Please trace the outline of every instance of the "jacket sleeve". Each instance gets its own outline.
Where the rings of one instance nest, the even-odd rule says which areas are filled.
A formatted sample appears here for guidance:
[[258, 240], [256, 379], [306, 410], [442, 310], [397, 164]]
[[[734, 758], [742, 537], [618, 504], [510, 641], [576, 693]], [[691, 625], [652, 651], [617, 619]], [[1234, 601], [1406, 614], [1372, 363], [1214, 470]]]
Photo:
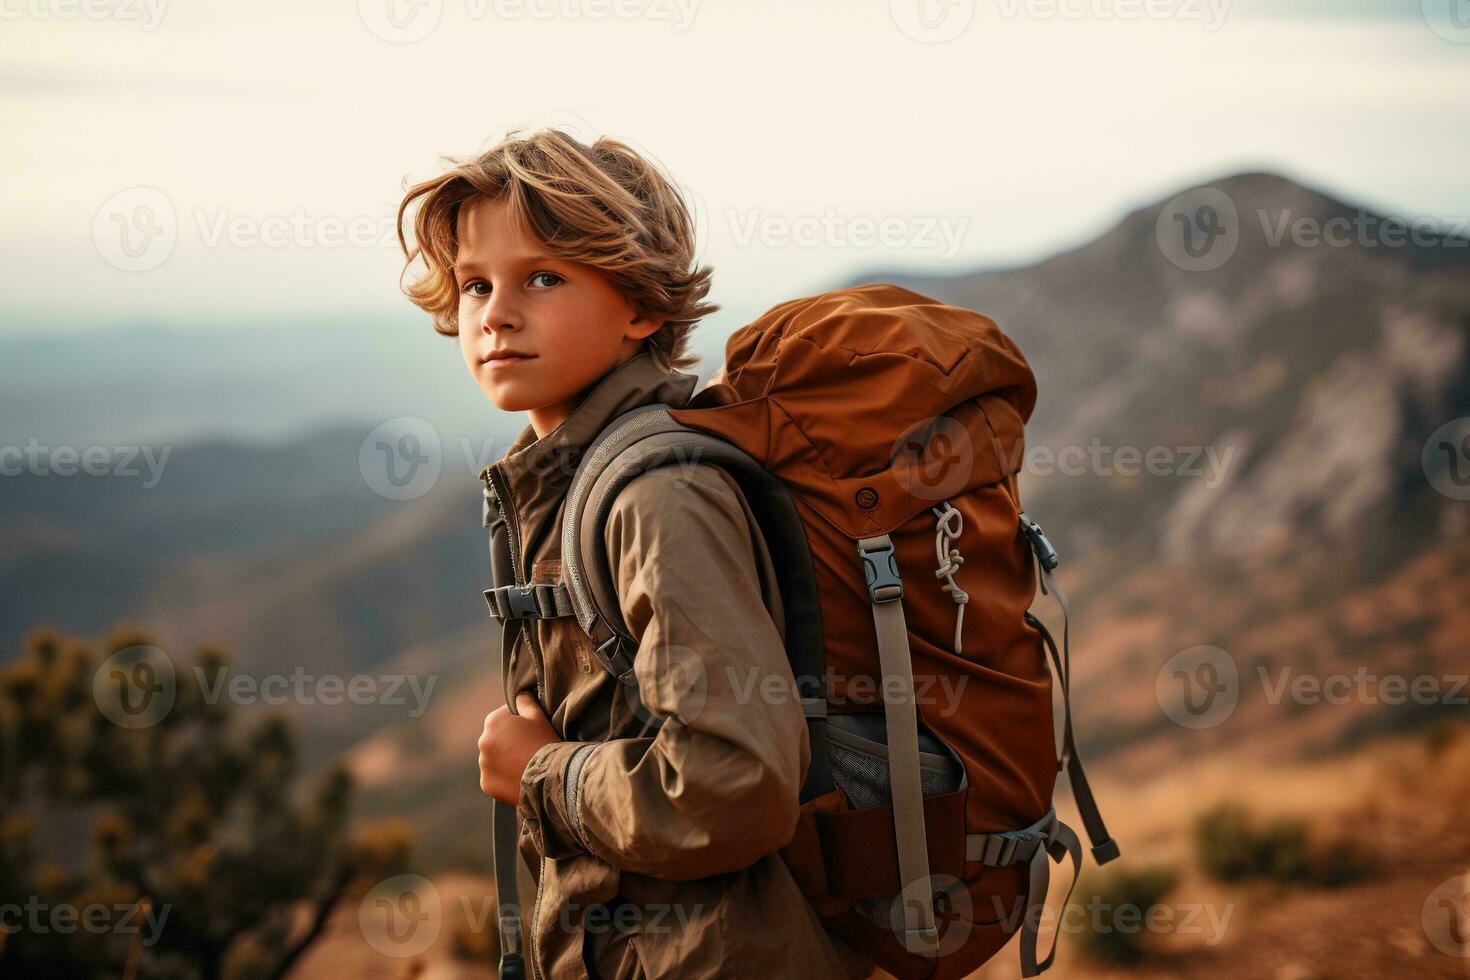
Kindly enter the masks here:
[[788, 843], [796, 829], [801, 785], [810, 756], [807, 729], [776, 619], [763, 600], [762, 575], [772, 574], [731, 479], [718, 468], [699, 464], [660, 468], [634, 478], [618, 496], [604, 532], [624, 618], [639, 643], [634, 662], [640, 697], [648, 713], [665, 720], [655, 736], [594, 743], [560, 742], [545, 746], [532, 758], [522, 782], [520, 814], [543, 852], [552, 859], [586, 850], [621, 870], [668, 879], [694, 879], [744, 868]]

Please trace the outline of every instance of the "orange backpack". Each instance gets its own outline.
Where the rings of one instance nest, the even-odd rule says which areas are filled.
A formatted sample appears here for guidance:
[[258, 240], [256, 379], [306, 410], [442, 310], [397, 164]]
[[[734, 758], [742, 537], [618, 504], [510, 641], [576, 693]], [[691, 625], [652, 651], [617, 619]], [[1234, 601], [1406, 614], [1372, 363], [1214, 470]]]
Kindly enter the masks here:
[[[1087, 784], [1072, 736], [1066, 628], [1061, 656], [1044, 625], [1028, 612], [1038, 579], [1066, 607], [1050, 576], [1058, 558], [1039, 528], [1022, 512], [1017, 489], [1025, 423], [1035, 406], [1036, 382], [1019, 349], [988, 318], [885, 283], [835, 291], [782, 303], [730, 337], [724, 377], [682, 406], [644, 405], [611, 422], [587, 449], [568, 495], [563, 530], [563, 576], [572, 608], [606, 669], [630, 684], [636, 642], [622, 622], [602, 532], [611, 502], [631, 477], [652, 467], [696, 460], [722, 466], [736, 479], [759, 522], [776, 567], [786, 612], [786, 647], [810, 728], [811, 757], [797, 832], [781, 855], [825, 924], [897, 978], [962, 978], [1019, 932], [1023, 977], [1048, 968], [1056, 949], [1038, 961], [1036, 937], [1052, 860], [1081, 864], [1078, 838], [1057, 816], [1051, 800], [1058, 772], [1065, 767], [1099, 865], [1117, 856]], [[1055, 745], [1050, 656], [1065, 707], [1061, 749]]]

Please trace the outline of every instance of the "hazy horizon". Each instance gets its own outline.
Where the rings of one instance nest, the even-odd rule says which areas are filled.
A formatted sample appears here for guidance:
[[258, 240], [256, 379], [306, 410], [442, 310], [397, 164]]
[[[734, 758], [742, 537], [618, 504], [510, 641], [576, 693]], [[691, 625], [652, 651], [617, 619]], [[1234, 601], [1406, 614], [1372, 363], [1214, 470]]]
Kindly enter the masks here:
[[[182, 329], [283, 318], [360, 315], [423, 323], [396, 287], [401, 266], [391, 220], [404, 183], [440, 172], [442, 154], [472, 154], [516, 126], [560, 125], [587, 139], [603, 133], [630, 141], [656, 158], [695, 198], [704, 261], [715, 267], [714, 299], [738, 322], [777, 302], [880, 267], [937, 275], [1028, 263], [1096, 236], [1130, 210], [1197, 182], [1244, 170], [1270, 170], [1364, 207], [1443, 221], [1470, 214], [1470, 187], [1460, 170], [1470, 138], [1452, 121], [1470, 109], [1470, 25], [1462, 33], [1445, 1], [1274, 5], [1248, 0], [1156, 0], [1163, 17], [1124, 17], [1110, 0], [961, 0], [919, 11], [905, 0], [856, 9], [830, 1], [794, 9], [681, 0], [629, 0], [636, 16], [596, 18], [568, 0], [427, 0], [411, 13], [434, 15], [427, 35], [407, 42], [375, 0], [336, 11], [156, 2], [128, 7], [138, 18], [62, 19], [35, 5], [14, 11], [0, 44], [7, 57], [0, 108], [10, 138], [0, 169], [8, 194], [2, 250], [9, 276], [0, 296], [0, 337], [159, 322]], [[118, 236], [165, 229], [163, 249], [130, 258]], [[948, 40], [911, 18], [926, 12], [962, 29]], [[860, 229], [888, 222], [896, 234], [876, 243]]]

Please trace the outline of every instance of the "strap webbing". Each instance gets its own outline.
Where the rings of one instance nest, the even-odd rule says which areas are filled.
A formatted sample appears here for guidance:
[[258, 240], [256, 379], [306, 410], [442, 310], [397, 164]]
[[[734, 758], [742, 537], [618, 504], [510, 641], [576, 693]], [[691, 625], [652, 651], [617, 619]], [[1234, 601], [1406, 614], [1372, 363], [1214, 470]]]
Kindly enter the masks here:
[[[493, 800], [492, 812], [493, 857], [498, 909], [497, 914], [501, 953], [498, 976], [507, 980], [519, 980], [524, 977], [525, 969], [522, 947], [521, 919], [517, 873], [519, 826], [516, 806]], [[483, 514], [484, 525], [488, 531], [492, 580], [498, 586], [503, 582], [513, 582], [510, 539], [506, 522], [487, 478]], [[510, 656], [516, 636], [523, 628], [519, 622], [502, 620], [500, 632], [500, 661], [503, 691], [510, 711], [516, 712], [510, 676]], [[493, 613], [497, 607], [491, 599], [491, 589], [485, 595]]]
[[1070, 700], [1069, 609], [1065, 595], [1057, 585], [1041, 560], [1037, 564], [1042, 593], [1052, 595], [1062, 610], [1064, 637], [1060, 656], [1053, 637], [1034, 617], [1028, 616], [1040, 630], [1062, 690], [1064, 719], [1062, 744], [1058, 764], [1059, 771], [1065, 767], [1077, 807], [1091, 845], [1091, 852], [1096, 864], [1103, 865], [1120, 855], [1119, 846], [1108, 832], [1089, 784], [1075, 743]]
[[494, 866], [498, 905], [498, 920], [501, 954], [500, 977], [524, 976], [524, 963], [522, 953], [521, 918], [517, 883], [518, 819], [516, 807], [495, 799], [492, 814], [494, 845]]
[[1028, 906], [1021, 930], [1019, 945], [1022, 978], [1034, 977], [1050, 967], [1055, 956], [1060, 935], [1060, 928], [1053, 936], [1051, 948], [1043, 961], [1038, 962], [1037, 953], [1040, 920], [1044, 911], [1049, 884], [1050, 868], [1048, 858], [1060, 863], [1064, 856], [1070, 856], [1073, 868], [1073, 877], [1061, 906], [1064, 912], [1077, 882], [1081, 864], [1081, 845], [1075, 833], [1065, 824], [1056, 819], [1044, 847], [1038, 847], [1030, 859], [1029, 870]]
[[900, 878], [904, 933], [900, 938], [912, 953], [935, 950], [938, 940], [930, 879], [919, 762], [918, 723], [907, 627], [901, 603], [902, 592], [892, 540], [886, 534], [859, 540], [858, 547], [868, 584], [883, 680], [890, 786]]

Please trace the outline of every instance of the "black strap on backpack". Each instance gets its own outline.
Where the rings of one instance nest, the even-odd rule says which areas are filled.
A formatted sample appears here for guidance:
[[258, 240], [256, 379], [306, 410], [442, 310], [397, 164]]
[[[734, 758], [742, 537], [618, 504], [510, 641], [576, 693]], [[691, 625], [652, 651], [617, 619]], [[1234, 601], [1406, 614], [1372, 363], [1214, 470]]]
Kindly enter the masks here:
[[[499, 933], [501, 954], [498, 975], [507, 980], [520, 980], [525, 976], [517, 870], [518, 838], [518, 817], [516, 807], [494, 799], [492, 811], [493, 854], [497, 896]], [[500, 501], [487, 468], [483, 475], [485, 486], [483, 522], [488, 534], [492, 581], [496, 587], [515, 586], [516, 582], [513, 531], [500, 505]], [[500, 652], [503, 688], [509, 710], [515, 712], [509, 674], [511, 648], [522, 624], [506, 617], [500, 620], [501, 632]], [[499, 588], [485, 592], [494, 614], [496, 607], [490, 595]]]
[[1041, 593], [1053, 596], [1063, 612], [1063, 643], [1060, 657], [1054, 637], [1030, 611], [1025, 614], [1026, 621], [1040, 632], [1061, 688], [1064, 720], [1061, 746], [1058, 755], [1058, 771], [1066, 770], [1076, 803], [1091, 845], [1091, 852], [1098, 866], [1105, 864], [1121, 855], [1119, 846], [1108, 832], [1087, 779], [1076, 747], [1070, 703], [1069, 610], [1065, 595], [1056, 584], [1051, 575], [1060, 562], [1057, 552], [1038, 524], [1023, 512], [1019, 514], [1021, 529], [1028, 539], [1036, 560]]

